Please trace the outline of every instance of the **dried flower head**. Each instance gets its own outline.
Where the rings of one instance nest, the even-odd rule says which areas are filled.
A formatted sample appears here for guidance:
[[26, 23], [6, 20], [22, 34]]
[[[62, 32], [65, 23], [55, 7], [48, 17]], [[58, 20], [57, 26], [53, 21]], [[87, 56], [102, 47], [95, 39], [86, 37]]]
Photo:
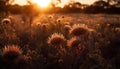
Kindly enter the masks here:
[[70, 47], [75, 47], [79, 46], [80, 42], [80, 41], [81, 40], [76, 37], [72, 37], [69, 41], [68, 39], [67, 45]]
[[54, 17], [51, 15], [49, 15], [48, 18], [52, 19]]
[[11, 19], [9, 18], [5, 18], [2, 20], [2, 24], [11, 24]]
[[87, 34], [89, 30], [88, 31], [88, 27], [84, 24], [79, 25], [81, 24], [74, 24], [71, 29], [70, 32], [70, 34], [75, 36], [79, 36]]
[[44, 28], [48, 28], [49, 25], [47, 24], [41, 24], [41, 27]]
[[13, 45], [11, 46], [6, 46], [4, 47], [2, 52], [3, 56], [6, 60], [14, 60], [15, 59], [22, 54], [22, 49], [21, 51], [20, 47]]
[[40, 26], [41, 24], [42, 23], [38, 22], [37, 21], [36, 26]]
[[58, 33], [55, 33], [51, 35], [48, 39], [48, 44], [56, 45], [60, 45], [64, 43], [65, 42], [65, 38], [62, 34]]
[[60, 23], [61, 21], [61, 19], [57, 19], [57, 22]]
[[69, 31], [71, 28], [71, 26], [69, 25], [65, 25], [64, 28], [65, 31]]

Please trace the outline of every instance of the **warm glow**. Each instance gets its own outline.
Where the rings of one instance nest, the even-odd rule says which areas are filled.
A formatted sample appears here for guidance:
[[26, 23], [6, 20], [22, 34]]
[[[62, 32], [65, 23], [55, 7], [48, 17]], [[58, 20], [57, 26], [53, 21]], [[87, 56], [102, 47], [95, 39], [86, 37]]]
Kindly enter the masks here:
[[38, 6], [43, 7], [48, 7], [51, 1], [52, 0], [32, 0], [32, 2], [36, 3]]
[[25, 0], [14, 0], [14, 2], [12, 4], [24, 5], [28, 4], [27, 3], [27, 1]]
[[[58, 1], [56, 0], [28, 0], [29, 1], [30, 1], [37, 4], [38, 6], [43, 7], [48, 7], [51, 2], [55, 3], [56, 2]], [[61, 4], [58, 5], [62, 7], [64, 6], [64, 5], [69, 3], [71, 1], [75, 1], [76, 3], [76, 1], [81, 3], [84, 4], [91, 4], [95, 2], [97, 0], [61, 0]], [[13, 4], [26, 5], [27, 4], [27, 0], [17, 0], [13, 0], [15, 1], [11, 4]]]

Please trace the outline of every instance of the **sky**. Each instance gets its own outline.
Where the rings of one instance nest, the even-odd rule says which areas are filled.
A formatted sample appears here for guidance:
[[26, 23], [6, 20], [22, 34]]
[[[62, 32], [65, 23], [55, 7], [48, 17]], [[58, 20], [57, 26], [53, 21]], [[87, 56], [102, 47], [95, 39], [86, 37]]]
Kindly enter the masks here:
[[78, 0], [80, 3], [85, 4], [91, 4], [95, 2], [97, 0]]
[[[78, 1], [83, 4], [91, 4], [97, 0], [76, 0], [74, 1]], [[27, 1], [26, 0], [16, 0], [12, 3], [15, 4], [23, 5], [27, 4]], [[62, 3], [65, 4], [69, 2], [69, 0], [62, 0]]]
[[13, 4], [25, 5], [27, 4], [27, 1], [25, 0], [14, 0]]

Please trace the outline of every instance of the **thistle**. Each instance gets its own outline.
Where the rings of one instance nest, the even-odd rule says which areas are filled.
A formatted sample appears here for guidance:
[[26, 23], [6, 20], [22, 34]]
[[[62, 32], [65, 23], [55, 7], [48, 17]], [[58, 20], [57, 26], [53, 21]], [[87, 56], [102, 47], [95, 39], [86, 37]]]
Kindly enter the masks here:
[[76, 47], [80, 45], [81, 40], [80, 39], [76, 37], [72, 37], [71, 39], [67, 41], [67, 45], [70, 47]]
[[21, 51], [20, 47], [13, 45], [11, 46], [5, 46], [2, 50], [2, 54], [5, 60], [9, 61], [13, 61], [19, 57], [22, 53], [22, 49]]
[[9, 18], [5, 18], [2, 20], [2, 24], [11, 24], [11, 19]]
[[69, 31], [71, 28], [71, 26], [69, 25], [65, 25], [64, 28], [65, 31]]
[[87, 26], [83, 24], [82, 25], [78, 24], [74, 24], [76, 25], [73, 25], [70, 31], [70, 35], [77, 36], [86, 35], [88, 32], [89, 31]]
[[51, 15], [49, 15], [48, 18], [52, 19], [54, 17]]
[[66, 40], [64, 36], [61, 34], [59, 33], [55, 33], [51, 35], [48, 39], [48, 44], [55, 45], [60, 45], [64, 44], [65, 40]]
[[28, 59], [27, 56], [23, 55], [22, 52], [22, 51], [19, 46], [15, 45], [9, 45], [5, 46], [2, 50], [2, 56], [4, 64], [8, 65], [5, 67], [8, 67], [4, 69], [23, 69], [25, 66], [25, 69], [28, 63]]

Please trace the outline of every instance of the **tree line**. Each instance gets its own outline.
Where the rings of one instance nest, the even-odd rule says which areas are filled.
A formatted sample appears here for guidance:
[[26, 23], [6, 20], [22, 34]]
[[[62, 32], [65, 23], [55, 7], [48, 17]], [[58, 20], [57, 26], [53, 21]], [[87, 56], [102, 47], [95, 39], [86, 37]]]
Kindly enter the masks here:
[[[86, 4], [82, 4], [79, 2], [71, 2], [63, 7], [56, 6], [56, 5], [55, 3], [51, 3], [49, 8], [44, 9], [39, 7], [39, 9], [35, 7], [37, 7], [37, 6], [29, 1], [28, 2], [29, 4], [21, 6], [16, 4], [14, 5], [13, 5], [10, 3], [14, 1], [12, 0], [0, 0], [0, 10], [1, 8], [0, 12], [4, 12], [8, 13], [9, 12], [17, 14], [20, 13], [27, 13], [27, 14], [36, 12], [37, 13], [43, 12], [46, 13], [105, 13], [116, 14], [120, 14], [120, 0], [105, 0], [107, 1], [102, 0], [98, 0], [94, 2], [94, 3], [90, 5]], [[60, 4], [61, 2], [61, 0], [57, 0], [59, 1]]]

